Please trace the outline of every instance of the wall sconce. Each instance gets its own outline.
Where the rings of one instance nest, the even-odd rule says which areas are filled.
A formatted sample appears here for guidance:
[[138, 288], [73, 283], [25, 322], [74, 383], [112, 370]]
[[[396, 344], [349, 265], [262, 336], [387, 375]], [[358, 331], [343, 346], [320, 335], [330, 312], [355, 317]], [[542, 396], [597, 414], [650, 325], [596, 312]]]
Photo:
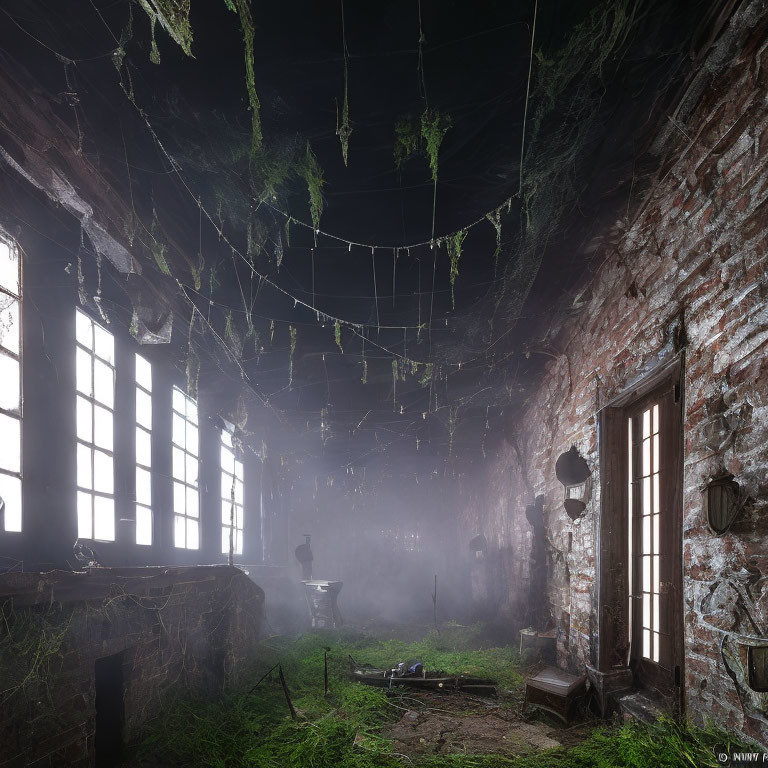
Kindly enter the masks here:
[[583, 515], [591, 493], [592, 479], [587, 461], [578, 452], [575, 446], [571, 446], [570, 450], [560, 455], [555, 464], [555, 471], [557, 478], [564, 487], [564, 498], [563, 505], [567, 514], [572, 520], [576, 520]]
[[722, 536], [728, 531], [743, 507], [746, 499], [740, 500], [740, 488], [733, 475], [726, 473], [710, 479], [706, 486], [707, 506], [707, 518], [710, 529], [717, 536]]

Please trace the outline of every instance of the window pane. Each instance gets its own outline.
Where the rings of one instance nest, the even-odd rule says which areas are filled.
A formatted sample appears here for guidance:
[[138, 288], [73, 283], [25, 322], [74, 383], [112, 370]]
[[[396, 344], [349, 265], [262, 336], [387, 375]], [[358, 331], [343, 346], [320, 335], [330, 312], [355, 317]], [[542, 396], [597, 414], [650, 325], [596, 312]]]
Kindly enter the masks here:
[[22, 519], [21, 511], [21, 479], [0, 473], [0, 506], [4, 513], [4, 527], [6, 531], [20, 532]]
[[198, 520], [186, 519], [187, 543], [187, 549], [199, 549], [199, 535]]
[[151, 433], [137, 426], [136, 431], [136, 463], [146, 466], [151, 466]]
[[186, 471], [186, 475], [185, 479], [188, 484], [197, 484], [198, 480], [198, 471], [199, 463], [197, 458], [188, 454], [185, 454]]
[[186, 398], [186, 414], [187, 420], [195, 424], [199, 423], [198, 422], [197, 404], [190, 398]]
[[92, 349], [93, 340], [92, 339], [92, 322], [89, 317], [82, 312], [78, 310], [76, 312], [76, 341], [90, 349]]
[[183, 417], [174, 412], [172, 420], [172, 439], [174, 444], [183, 448], [185, 445], [185, 422]]
[[114, 363], [114, 342], [113, 335], [94, 322], [94, 350], [97, 356], [112, 364]]
[[152, 514], [149, 508], [137, 505], [136, 508], [136, 545], [152, 545]]
[[221, 469], [230, 473], [234, 473], [234, 453], [223, 444], [221, 447]]
[[642, 438], [646, 438], [650, 436], [651, 432], [651, 428], [650, 417], [651, 413], [650, 410], [645, 410], [642, 415]]
[[642, 481], [642, 515], [650, 515], [652, 511], [651, 503], [652, 505], [651, 492], [651, 477], [644, 477]]
[[653, 629], [658, 631], [660, 629], [659, 612], [659, 599], [660, 599], [658, 594], [653, 594], [653, 622], [651, 626]]
[[643, 591], [648, 592], [651, 590], [651, 560], [650, 556], [644, 556], [642, 559], [642, 573]]
[[235, 554], [242, 555], [243, 551], [243, 536], [242, 531], [238, 530], [235, 533]]
[[14, 294], [19, 295], [19, 274], [18, 251], [10, 246], [6, 243], [0, 240], [0, 286]]
[[242, 506], [243, 502], [243, 482], [238, 480], [235, 485], [235, 500], [237, 504]]
[[90, 402], [79, 396], [77, 396], [76, 411], [77, 437], [82, 440], [88, 442], [92, 442], [93, 438], [92, 423], [93, 418], [92, 413], [92, 406]]
[[136, 422], [150, 430], [152, 427], [152, 400], [150, 395], [137, 387], [136, 392]]
[[223, 554], [227, 554], [229, 551], [229, 528], [223, 527], [222, 530], [222, 550], [221, 550]]
[[94, 413], [94, 441], [95, 445], [109, 451], [113, 451], [113, 419], [112, 412], [99, 406], [95, 406]]
[[658, 555], [660, 552], [659, 522], [659, 515], [655, 514], [653, 517], [653, 554]]
[[90, 354], [84, 350], [78, 347], [76, 351], [76, 389], [89, 397], [93, 394], [92, 379], [92, 359]]
[[92, 495], [86, 492], [78, 491], [77, 496], [78, 538], [84, 538], [88, 539], [93, 538], [92, 521]]
[[0, 408], [18, 412], [20, 411], [20, 368], [18, 361], [5, 354], [0, 353]]
[[16, 299], [12, 299], [5, 294], [0, 293], [0, 346], [1, 346], [17, 355], [20, 350], [20, 334], [19, 311], [19, 303]]
[[136, 501], [140, 504], [151, 506], [151, 474], [148, 470], [137, 468], [136, 471]]
[[136, 383], [138, 384], [148, 391], [152, 391], [152, 383], [151, 364], [144, 358], [137, 354], [135, 359], [136, 369]]
[[651, 651], [650, 646], [650, 634], [649, 630], [645, 629], [643, 631], [643, 657], [650, 658]]
[[230, 524], [231, 506], [231, 502], [227, 499], [222, 499], [221, 507], [222, 511], [221, 515], [222, 521], [222, 525], [226, 526]]
[[651, 443], [650, 438], [644, 440], [642, 444], [642, 475], [645, 476], [651, 474], [650, 447]]
[[20, 472], [20, 456], [21, 452], [20, 431], [20, 420], [4, 414], [0, 414], [0, 469], [4, 469], [10, 472]]
[[177, 548], [184, 548], [186, 545], [186, 532], [185, 517], [177, 515], [174, 520], [174, 543]]
[[110, 408], [114, 407], [114, 376], [113, 369], [105, 363], [97, 359], [94, 364], [94, 397], [97, 401]]
[[238, 479], [242, 481], [244, 476], [243, 469], [243, 463], [239, 461], [235, 461], [235, 473]]
[[642, 626], [648, 628], [650, 627], [650, 599], [651, 595], [646, 593], [647, 594], [643, 594], [642, 603], [643, 601], [643, 622]]
[[172, 471], [174, 479], [184, 481], [185, 477], [185, 453], [180, 449], [173, 446], [172, 453]]
[[652, 415], [653, 422], [652, 426], [654, 434], [659, 432], [659, 405], [657, 404], [653, 406], [653, 417]]
[[173, 396], [172, 400], [173, 410], [183, 415], [185, 414], [185, 396], [177, 387], [173, 387]]
[[186, 491], [186, 515], [194, 517], [198, 517], [199, 513], [198, 500], [198, 493], [196, 489], [187, 486]]
[[[232, 438], [231, 434], [225, 430], [222, 430], [221, 435], [221, 439], [224, 447], [231, 449], [233, 447]], [[222, 453], [223, 456], [223, 450]]]
[[198, 430], [196, 426], [188, 422], [186, 426], [186, 450], [196, 456], [199, 454], [198, 440]]
[[94, 496], [94, 538], [98, 540], [109, 541], [114, 541], [115, 537], [115, 526], [114, 503], [114, 499], [98, 496]]
[[660, 513], [660, 501], [659, 496], [660, 492], [659, 483], [659, 474], [653, 474], [653, 509], [654, 513]]
[[179, 514], [184, 514], [186, 506], [186, 500], [185, 487], [182, 483], [174, 482], [174, 503], [173, 505], [174, 513]]
[[645, 555], [651, 553], [651, 516], [644, 516], [642, 519], [642, 553]]
[[78, 442], [77, 447], [77, 485], [82, 488], [92, 490], [92, 449]]
[[655, 662], [659, 662], [659, 633], [653, 633], [653, 653], [652, 660]]
[[101, 451], [95, 449], [94, 454], [94, 482], [95, 490], [105, 493], [110, 494], [114, 492], [113, 462], [112, 457]]

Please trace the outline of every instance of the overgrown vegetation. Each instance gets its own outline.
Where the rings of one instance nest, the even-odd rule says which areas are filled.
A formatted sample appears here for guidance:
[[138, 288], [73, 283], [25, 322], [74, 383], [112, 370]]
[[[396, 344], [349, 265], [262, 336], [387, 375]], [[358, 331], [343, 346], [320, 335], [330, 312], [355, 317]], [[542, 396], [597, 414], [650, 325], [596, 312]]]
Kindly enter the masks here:
[[[348, 658], [385, 668], [401, 660], [420, 659], [428, 669], [497, 678], [500, 690], [516, 693], [511, 700], [517, 706], [525, 678], [517, 652], [512, 647], [484, 648], [480, 640], [480, 627], [447, 626], [414, 642], [376, 638], [352, 631], [317, 632], [296, 638], [273, 638], [263, 643], [260, 667], [241, 680], [241, 690], [220, 701], [179, 699], [171, 706], [137, 750], [138, 764], [211, 768], [391, 768], [407, 765], [428, 768], [663, 768], [717, 766], [716, 752], [740, 747], [723, 733], [711, 728], [696, 728], [664, 719], [651, 726], [636, 724], [597, 728], [582, 744], [508, 758], [500, 755], [457, 754], [406, 758], [397, 754], [385, 731], [413, 704], [406, 693], [364, 686], [348, 679]], [[292, 720], [275, 670], [255, 685], [276, 664], [281, 663], [298, 719]], [[323, 655], [328, 648], [329, 694], [324, 696]]]
[[310, 212], [315, 233], [319, 231], [320, 220], [323, 212], [323, 204], [322, 189], [325, 183], [322, 170], [315, 155], [313, 153], [309, 142], [307, 142], [304, 160], [300, 168], [300, 172], [306, 183], [308, 188]]

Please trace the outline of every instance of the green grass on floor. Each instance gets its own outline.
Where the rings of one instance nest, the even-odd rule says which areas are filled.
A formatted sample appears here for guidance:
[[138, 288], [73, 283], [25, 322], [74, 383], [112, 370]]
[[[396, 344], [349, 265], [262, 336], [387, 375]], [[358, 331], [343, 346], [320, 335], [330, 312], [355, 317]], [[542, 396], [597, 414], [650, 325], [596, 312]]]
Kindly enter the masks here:
[[[481, 628], [456, 626], [429, 633], [416, 643], [372, 637], [353, 631], [315, 632], [295, 638], [273, 638], [262, 643], [260, 667], [241, 679], [238, 691], [218, 700], [177, 700], [163, 713], [127, 765], [196, 768], [392, 768], [410, 765], [419, 768], [657, 768], [718, 766], [713, 747], [727, 743], [727, 736], [715, 730], [679, 726], [667, 719], [652, 726], [630, 725], [598, 729], [583, 743], [573, 747], [545, 751], [511, 760], [497, 756], [459, 755], [407, 759], [395, 753], [392, 742], [381, 734], [384, 727], [401, 717], [405, 702], [387, 696], [384, 689], [373, 688], [348, 680], [348, 654], [360, 662], [385, 667], [410, 659], [422, 661], [428, 669], [496, 678], [502, 691], [509, 690], [518, 701], [526, 677], [517, 653], [512, 647], [484, 648], [480, 640]], [[265, 671], [280, 661], [300, 720], [291, 721], [280, 684], [269, 678], [248, 693]], [[329, 647], [330, 696], [323, 695], [323, 648]]]

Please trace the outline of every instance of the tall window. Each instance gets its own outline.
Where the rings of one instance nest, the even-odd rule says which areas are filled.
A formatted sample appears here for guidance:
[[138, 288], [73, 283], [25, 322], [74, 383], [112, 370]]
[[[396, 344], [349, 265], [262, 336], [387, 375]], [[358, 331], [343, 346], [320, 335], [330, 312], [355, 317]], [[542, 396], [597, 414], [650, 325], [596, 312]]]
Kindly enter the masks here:
[[243, 554], [243, 491], [244, 487], [242, 462], [235, 457], [232, 435], [225, 430], [221, 431], [221, 463], [222, 529], [222, 553], [226, 554], [230, 552], [230, 542], [232, 547], [233, 554]]
[[662, 632], [660, 606], [660, 486], [659, 405], [655, 404], [642, 411], [639, 416], [629, 420], [629, 479], [636, 489], [634, 496], [630, 485], [629, 500], [630, 524], [637, 534], [629, 545], [634, 548], [635, 566], [636, 583], [630, 585], [639, 600], [638, 608], [642, 641], [641, 656], [654, 662], [660, 662], [660, 636]]
[[76, 313], [76, 383], [77, 495], [78, 537], [109, 541], [115, 540], [114, 469], [113, 440], [115, 376], [114, 357], [114, 340], [113, 335], [77, 308]]
[[173, 420], [172, 427], [173, 457], [172, 466], [174, 485], [174, 540], [176, 548], [199, 549], [199, 505], [198, 488], [199, 452], [198, 419], [196, 402], [175, 386], [173, 392]]
[[136, 430], [135, 444], [136, 460], [135, 482], [136, 492], [135, 518], [136, 522], [136, 545], [152, 545], [152, 506], [151, 483], [152, 451], [151, 433], [152, 429], [152, 370], [149, 362], [137, 354], [135, 358]]
[[0, 524], [5, 531], [21, 532], [22, 520], [21, 493], [21, 425], [22, 409], [21, 386], [21, 339], [20, 316], [21, 289], [20, 262], [17, 250], [10, 242], [0, 239]]

